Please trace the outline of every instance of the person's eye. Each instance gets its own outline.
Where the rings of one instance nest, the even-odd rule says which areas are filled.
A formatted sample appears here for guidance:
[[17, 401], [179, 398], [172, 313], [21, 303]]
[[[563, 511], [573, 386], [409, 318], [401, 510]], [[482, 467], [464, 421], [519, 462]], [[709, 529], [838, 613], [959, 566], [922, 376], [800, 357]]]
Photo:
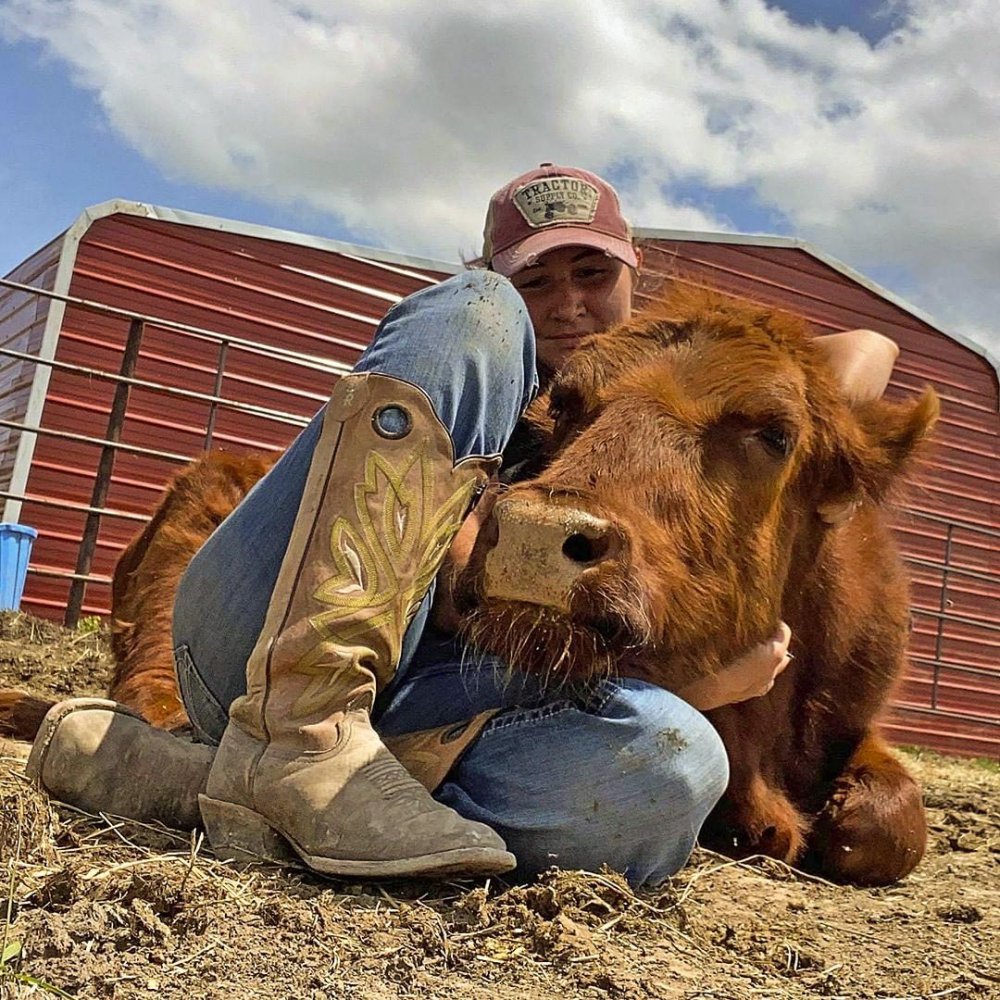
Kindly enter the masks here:
[[515, 288], [520, 292], [532, 292], [542, 290], [546, 285], [546, 279], [542, 276], [533, 277], [533, 278], [518, 280], [515, 284]]
[[611, 268], [604, 266], [591, 266], [577, 270], [577, 276], [581, 281], [595, 282], [599, 282], [609, 278], [612, 273]]

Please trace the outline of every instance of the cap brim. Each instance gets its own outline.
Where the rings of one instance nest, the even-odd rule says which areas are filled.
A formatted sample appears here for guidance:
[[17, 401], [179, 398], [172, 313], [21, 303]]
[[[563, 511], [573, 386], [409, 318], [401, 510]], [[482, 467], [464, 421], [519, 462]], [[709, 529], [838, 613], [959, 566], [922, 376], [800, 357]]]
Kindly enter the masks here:
[[563, 246], [580, 246], [600, 250], [634, 268], [639, 264], [631, 241], [582, 227], [559, 226], [531, 235], [516, 245], [494, 255], [490, 263], [491, 269], [508, 278], [534, 263], [544, 253]]

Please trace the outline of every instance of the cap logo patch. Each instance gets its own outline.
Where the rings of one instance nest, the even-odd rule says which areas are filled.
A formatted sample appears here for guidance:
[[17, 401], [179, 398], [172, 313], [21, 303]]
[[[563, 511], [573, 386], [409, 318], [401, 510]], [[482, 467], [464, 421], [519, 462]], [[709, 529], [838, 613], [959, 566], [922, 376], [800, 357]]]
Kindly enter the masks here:
[[593, 222], [601, 192], [593, 185], [576, 177], [562, 176], [553, 176], [534, 181], [518, 189], [513, 196], [514, 204], [530, 227], [535, 228], [564, 223], [587, 224]]

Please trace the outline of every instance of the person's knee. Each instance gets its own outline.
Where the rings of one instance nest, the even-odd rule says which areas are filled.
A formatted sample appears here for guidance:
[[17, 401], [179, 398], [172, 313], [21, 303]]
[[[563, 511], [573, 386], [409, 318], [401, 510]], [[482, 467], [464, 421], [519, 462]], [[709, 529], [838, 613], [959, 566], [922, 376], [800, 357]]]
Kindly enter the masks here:
[[508, 279], [489, 271], [475, 270], [464, 272], [401, 300], [386, 314], [372, 342], [355, 367], [355, 372], [380, 372], [419, 386], [431, 399], [438, 417], [452, 435], [457, 456], [500, 453], [537, 388], [534, 336], [529, 315], [521, 298]]
[[489, 304], [493, 310], [502, 310], [510, 309], [520, 313], [526, 312], [522, 298], [508, 278], [493, 271], [480, 268], [475, 268], [463, 272], [450, 280], [465, 290], [468, 303], [484, 302]]
[[626, 846], [614, 867], [624, 872], [633, 884], [655, 884], [676, 873], [688, 861], [704, 821], [725, 792], [729, 778], [728, 756], [719, 734], [701, 714], [692, 709], [682, 724], [651, 731], [654, 743], [664, 754], [630, 779], [635, 787], [632, 796], [636, 804], [628, 830], [632, 836], [624, 838]]
[[452, 337], [466, 341], [474, 350], [477, 346], [492, 352], [507, 349], [512, 356], [521, 357], [525, 341], [533, 345], [533, 333], [523, 299], [508, 279], [494, 272], [477, 269], [465, 272], [451, 280], [439, 290], [447, 296], [449, 320], [447, 327]]
[[686, 863], [705, 819], [724, 792], [728, 782], [728, 757], [719, 735], [702, 715], [669, 693], [647, 685], [623, 686], [602, 711], [598, 728], [590, 732], [600, 738], [586, 740], [588, 756], [575, 771], [578, 782], [560, 787], [553, 812], [560, 819], [540, 836], [525, 836], [515, 849], [525, 875], [556, 864], [571, 868], [595, 868], [603, 864], [624, 873], [633, 885], [655, 884], [674, 874]]
[[482, 268], [465, 271], [403, 299], [388, 311], [383, 321], [382, 327], [392, 328], [399, 322], [411, 323], [418, 316], [427, 316], [432, 322], [435, 339], [439, 341], [442, 331], [456, 336], [462, 331], [473, 331], [481, 328], [496, 332], [516, 331], [529, 334], [531, 330], [524, 301], [508, 278]]

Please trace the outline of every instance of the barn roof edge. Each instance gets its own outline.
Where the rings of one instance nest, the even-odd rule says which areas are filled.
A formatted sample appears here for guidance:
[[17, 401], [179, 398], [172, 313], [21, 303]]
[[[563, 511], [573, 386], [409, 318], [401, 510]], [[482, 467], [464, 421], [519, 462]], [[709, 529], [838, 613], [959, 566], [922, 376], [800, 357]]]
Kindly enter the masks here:
[[86, 208], [70, 228], [74, 229], [85, 221], [87, 227], [98, 219], [115, 214], [129, 214], [169, 222], [302, 246], [359, 257], [396, 266], [451, 273], [457, 273], [464, 268], [455, 263], [338, 240], [311, 234], [179, 209], [123, 199], [112, 199]]
[[861, 272], [802, 238], [762, 234], [752, 234], [725, 232], [695, 231], [634, 227], [633, 234], [636, 238], [685, 242], [698, 242], [769, 247], [801, 250], [863, 287], [869, 290], [985, 359], [993, 368], [1000, 382], [1000, 356], [995, 355], [987, 346], [943, 324], [924, 310], [866, 276]]
[[[299, 232], [124, 199], [113, 199], [85, 208], [63, 236], [75, 244], [95, 221], [113, 214], [128, 214], [308, 247], [360, 257], [396, 267], [435, 271], [452, 274], [461, 272], [463, 265], [341, 241]], [[964, 334], [945, 326], [929, 314], [842, 261], [805, 240], [796, 237], [728, 232], [692, 231], [655, 228], [633, 227], [635, 238], [695, 242], [720, 243], [802, 250], [846, 277], [898, 307], [986, 360], [1000, 382], [1000, 359], [989, 348]], [[75, 258], [75, 245], [71, 251]]]

